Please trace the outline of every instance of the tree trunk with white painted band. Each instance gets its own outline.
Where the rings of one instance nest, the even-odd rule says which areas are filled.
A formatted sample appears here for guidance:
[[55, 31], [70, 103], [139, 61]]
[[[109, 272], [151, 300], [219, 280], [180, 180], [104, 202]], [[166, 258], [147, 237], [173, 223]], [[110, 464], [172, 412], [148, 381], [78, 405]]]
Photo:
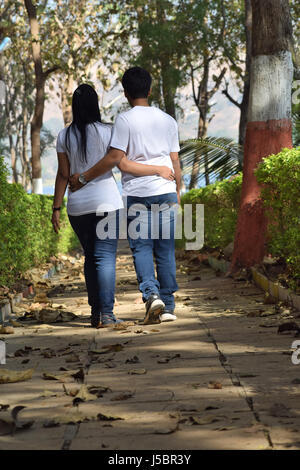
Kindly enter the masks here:
[[265, 234], [266, 236], [267, 223], [260, 195], [260, 187], [257, 182], [254, 171], [263, 158], [271, 154], [279, 153], [283, 148], [292, 146], [291, 101], [293, 70], [292, 57], [290, 50], [291, 38], [291, 25], [288, 0], [252, 0], [253, 18], [252, 51], [248, 120], [245, 143], [243, 181], [240, 206], [237, 225], [231, 271], [235, 271], [240, 267], [249, 267], [261, 262], [265, 253], [266, 245]]

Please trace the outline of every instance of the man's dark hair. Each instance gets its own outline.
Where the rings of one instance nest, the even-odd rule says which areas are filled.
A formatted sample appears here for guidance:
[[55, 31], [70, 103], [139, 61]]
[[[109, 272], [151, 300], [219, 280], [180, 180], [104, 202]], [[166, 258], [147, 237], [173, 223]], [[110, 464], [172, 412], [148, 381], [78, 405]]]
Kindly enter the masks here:
[[132, 67], [125, 72], [122, 78], [122, 84], [124, 89], [127, 93], [132, 99], [143, 98], [147, 98], [150, 90], [152, 81], [150, 73], [144, 69], [140, 67]]

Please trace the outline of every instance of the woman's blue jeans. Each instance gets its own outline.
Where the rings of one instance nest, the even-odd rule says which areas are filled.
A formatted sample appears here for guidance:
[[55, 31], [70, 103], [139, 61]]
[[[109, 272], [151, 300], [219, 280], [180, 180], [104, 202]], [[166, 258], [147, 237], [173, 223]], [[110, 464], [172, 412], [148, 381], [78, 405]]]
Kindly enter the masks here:
[[[117, 245], [118, 241], [117, 236], [115, 238], [99, 239], [97, 235], [97, 225], [107, 214], [98, 217], [95, 213], [78, 216], [69, 216], [70, 223], [78, 238], [83, 248], [85, 257], [84, 270], [86, 284], [88, 295], [88, 302], [92, 309], [92, 314], [109, 313], [113, 313], [115, 290], [115, 272]], [[118, 221], [118, 210], [114, 213], [116, 217]]]
[[[177, 207], [177, 193], [169, 193], [155, 196], [143, 197], [127, 196], [127, 204], [128, 238], [133, 257], [139, 288], [142, 293], [144, 302], [148, 299], [151, 294], [159, 294], [165, 305], [167, 310], [173, 311], [175, 307], [174, 297], [173, 293], [178, 290], [176, 279], [175, 240], [175, 227]], [[157, 280], [155, 275], [154, 258], [156, 262]], [[129, 230], [131, 226], [134, 230]], [[134, 232], [139, 232], [139, 236]], [[138, 225], [135, 220], [139, 222]]]

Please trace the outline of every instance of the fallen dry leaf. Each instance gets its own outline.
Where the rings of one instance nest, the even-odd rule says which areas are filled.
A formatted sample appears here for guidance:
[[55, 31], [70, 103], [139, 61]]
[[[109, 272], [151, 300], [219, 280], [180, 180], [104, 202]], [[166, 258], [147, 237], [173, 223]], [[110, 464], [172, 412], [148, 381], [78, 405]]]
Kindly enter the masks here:
[[43, 424], [44, 427], [55, 427], [60, 425], [61, 424], [75, 424], [89, 421], [95, 419], [94, 417], [91, 417], [83, 414], [77, 411], [74, 411], [69, 413], [55, 416], [51, 419], [50, 420], [46, 420]]
[[287, 322], [283, 323], [278, 326], [278, 334], [285, 333], [283, 332], [290, 331], [300, 331], [300, 329], [299, 325], [295, 322], [291, 321], [293, 322]]
[[30, 369], [18, 371], [14, 370], [0, 369], [0, 384], [11, 383], [26, 381], [31, 379], [34, 371], [34, 369]]
[[0, 421], [0, 435], [4, 435], [11, 434], [17, 431], [28, 429], [32, 426], [34, 422], [33, 420], [20, 422], [18, 418], [18, 416], [19, 412], [25, 408], [24, 406], [17, 406], [12, 409], [10, 413], [1, 414]]
[[89, 393], [94, 394], [98, 397], [98, 398], [103, 396], [103, 393], [109, 392], [113, 391], [108, 387], [94, 386], [88, 386], [88, 389]]
[[147, 373], [147, 370], [145, 369], [140, 368], [142, 369], [136, 369], [130, 370], [129, 369], [128, 374], [133, 375], [142, 375]]
[[5, 411], [11, 406], [8, 404], [0, 404], [0, 413], [1, 411]]
[[78, 382], [82, 383], [84, 382], [84, 378], [85, 376], [84, 372], [82, 368], [80, 368], [77, 372], [72, 374], [72, 377]]
[[79, 362], [80, 360], [79, 356], [76, 354], [74, 353], [72, 354], [68, 357], [66, 359], [66, 363], [70, 363]]
[[19, 322], [14, 320], [10, 320], [10, 322], [12, 326], [17, 328], [18, 327], [24, 327], [24, 325]]
[[75, 398], [79, 399], [82, 401], [90, 401], [95, 400], [98, 398], [96, 394], [94, 394], [90, 393], [86, 385], [84, 383], [80, 388], [78, 392], [76, 393]]
[[0, 334], [14, 334], [14, 329], [12, 327], [8, 326], [2, 326], [0, 329]]
[[126, 359], [125, 363], [139, 363], [141, 362], [138, 356], [134, 355], [136, 356], [134, 356], [131, 358]]
[[44, 323], [49, 323], [68, 322], [73, 321], [77, 316], [71, 312], [64, 311], [60, 311], [55, 308], [48, 307], [43, 309], [39, 311], [35, 311], [34, 315], [36, 320], [41, 322]]
[[103, 413], [98, 413], [97, 415], [97, 419], [100, 421], [109, 421], [124, 420], [124, 418], [114, 416], [110, 416], [102, 414]]
[[16, 351], [15, 350], [14, 356], [17, 357], [24, 357], [29, 355], [30, 351], [30, 349], [26, 349], [26, 346], [24, 349], [20, 349]]
[[44, 380], [55, 380], [63, 382], [71, 377], [75, 378], [75, 375], [77, 378], [77, 374], [80, 374], [80, 371], [75, 372], [74, 370], [72, 371], [66, 371], [61, 373], [55, 374], [44, 372], [42, 377], [43, 377]]
[[49, 358], [56, 357], [56, 354], [54, 350], [50, 348], [49, 348], [45, 349], [45, 350], [41, 352], [41, 355], [45, 358]]
[[213, 415], [208, 415], [203, 417], [191, 416], [189, 418], [190, 422], [194, 425], [204, 425], [209, 424], [220, 421], [220, 419]]
[[44, 393], [43, 391], [41, 395], [38, 395], [43, 398], [56, 397], [57, 395], [57, 393], [51, 391], [45, 390], [44, 389]]
[[213, 389], [222, 389], [222, 384], [220, 382], [210, 381], [208, 387], [208, 388]]
[[112, 398], [111, 397], [111, 401], [123, 401], [131, 398], [135, 395], [132, 393], [122, 393], [118, 395]]
[[35, 299], [35, 302], [42, 303], [48, 303], [49, 301], [49, 299], [45, 293], [40, 293], [36, 295], [34, 299]]

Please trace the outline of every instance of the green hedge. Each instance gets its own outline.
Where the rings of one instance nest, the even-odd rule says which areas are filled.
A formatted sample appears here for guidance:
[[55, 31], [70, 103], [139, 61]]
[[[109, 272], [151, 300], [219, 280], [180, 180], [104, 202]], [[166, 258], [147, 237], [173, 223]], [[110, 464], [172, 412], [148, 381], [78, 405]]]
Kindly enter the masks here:
[[263, 185], [262, 194], [268, 217], [269, 250], [272, 255], [281, 258], [285, 260], [292, 276], [296, 278], [300, 279], [300, 147], [293, 149], [283, 149], [279, 154], [270, 156], [264, 159], [257, 169], [256, 174], [258, 181]]
[[0, 284], [10, 285], [17, 279], [19, 275], [30, 268], [48, 260], [50, 256], [60, 253], [66, 253], [79, 244], [68, 221], [65, 206], [61, 212], [61, 229], [59, 235], [55, 234], [52, 227], [51, 220], [53, 197], [43, 195], [27, 194], [21, 185], [7, 183], [7, 170], [1, 157], [0, 160], [0, 280]]
[[231, 179], [218, 182], [202, 188], [193, 189], [184, 195], [181, 200], [181, 204], [204, 204], [204, 225], [205, 247], [214, 248], [219, 248], [224, 247], [234, 239], [234, 233], [236, 224], [242, 181], [242, 174], [238, 174], [237, 176]]

